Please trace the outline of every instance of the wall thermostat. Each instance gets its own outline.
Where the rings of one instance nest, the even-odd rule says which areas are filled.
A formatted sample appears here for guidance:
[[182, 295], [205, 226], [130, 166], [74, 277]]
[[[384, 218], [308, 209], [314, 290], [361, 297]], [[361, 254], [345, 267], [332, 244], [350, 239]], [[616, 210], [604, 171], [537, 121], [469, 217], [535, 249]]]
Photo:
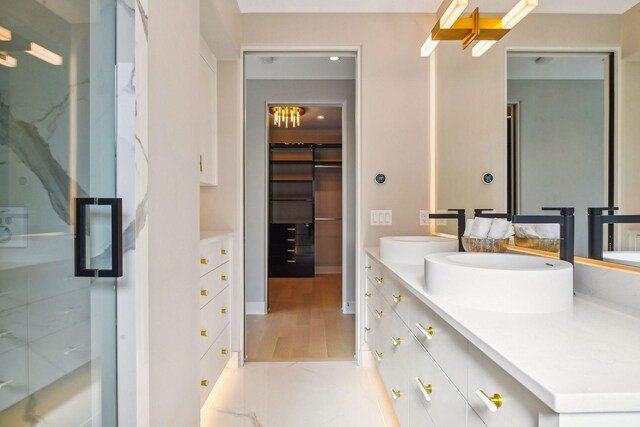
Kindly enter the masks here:
[[488, 172], [486, 172], [482, 174], [482, 182], [485, 184], [490, 184], [493, 182], [494, 178], [492, 174]]
[[375, 179], [376, 183], [381, 184], [382, 184], [386, 181], [386, 177], [384, 174], [380, 173], [376, 175]]

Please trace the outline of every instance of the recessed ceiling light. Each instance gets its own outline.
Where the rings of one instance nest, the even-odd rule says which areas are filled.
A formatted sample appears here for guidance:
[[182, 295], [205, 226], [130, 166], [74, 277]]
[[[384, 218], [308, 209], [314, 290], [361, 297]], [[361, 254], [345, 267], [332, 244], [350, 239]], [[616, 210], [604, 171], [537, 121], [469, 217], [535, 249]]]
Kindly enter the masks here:
[[320, 115], [318, 116], [317, 117], [317, 118], [322, 120], [322, 119], [326, 118], [324, 116]]
[[341, 58], [338, 56], [331, 56], [329, 59], [332, 61], [337, 61]]

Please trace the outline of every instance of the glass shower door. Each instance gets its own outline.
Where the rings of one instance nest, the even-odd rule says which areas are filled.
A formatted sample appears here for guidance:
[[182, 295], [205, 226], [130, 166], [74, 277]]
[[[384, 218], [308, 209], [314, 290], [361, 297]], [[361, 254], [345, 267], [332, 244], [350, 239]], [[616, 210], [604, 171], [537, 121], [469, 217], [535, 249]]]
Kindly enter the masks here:
[[0, 0], [0, 426], [113, 426], [117, 425], [116, 390], [116, 277], [121, 274], [121, 237], [119, 203], [115, 196], [115, 0]]

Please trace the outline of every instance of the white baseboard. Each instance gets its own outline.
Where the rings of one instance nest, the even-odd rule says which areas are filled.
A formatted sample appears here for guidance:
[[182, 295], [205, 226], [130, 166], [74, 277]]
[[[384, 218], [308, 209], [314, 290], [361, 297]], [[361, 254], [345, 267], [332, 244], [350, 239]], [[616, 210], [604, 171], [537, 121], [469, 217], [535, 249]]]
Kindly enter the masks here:
[[316, 266], [315, 269], [315, 273], [318, 274], [338, 274], [342, 273], [342, 267], [340, 266]]
[[346, 306], [343, 306], [343, 314], [355, 314], [356, 310], [355, 311], [356, 306], [355, 301], [347, 301], [347, 302]]
[[263, 315], [267, 314], [266, 304], [263, 302], [246, 302], [245, 305], [245, 311], [247, 315]]

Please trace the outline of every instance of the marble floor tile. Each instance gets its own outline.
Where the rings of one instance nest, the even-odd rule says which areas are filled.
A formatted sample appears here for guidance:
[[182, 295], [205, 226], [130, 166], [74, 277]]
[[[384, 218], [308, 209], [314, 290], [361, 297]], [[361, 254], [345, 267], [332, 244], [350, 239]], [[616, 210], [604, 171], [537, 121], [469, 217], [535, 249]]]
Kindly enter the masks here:
[[398, 425], [394, 415], [389, 410], [389, 401], [381, 387], [377, 372], [373, 366], [358, 366], [353, 362], [255, 362], [246, 364], [241, 368], [227, 368], [221, 378], [222, 384], [210, 408], [202, 421], [201, 427], [312, 427], [316, 426], [331, 427], [389, 427]]

